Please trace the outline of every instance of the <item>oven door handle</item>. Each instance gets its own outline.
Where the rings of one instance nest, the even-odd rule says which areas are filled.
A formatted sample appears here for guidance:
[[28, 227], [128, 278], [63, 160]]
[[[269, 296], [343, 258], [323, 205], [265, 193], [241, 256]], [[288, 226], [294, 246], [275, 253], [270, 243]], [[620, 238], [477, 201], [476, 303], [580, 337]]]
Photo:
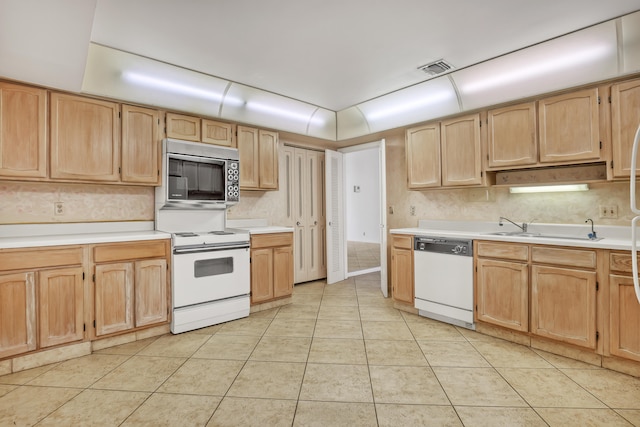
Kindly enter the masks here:
[[247, 249], [250, 247], [248, 243], [244, 243], [236, 245], [212, 246], [202, 246], [200, 245], [191, 247], [187, 247], [175, 248], [173, 251], [174, 254], [185, 254], [207, 252], [211, 252], [228, 250]]

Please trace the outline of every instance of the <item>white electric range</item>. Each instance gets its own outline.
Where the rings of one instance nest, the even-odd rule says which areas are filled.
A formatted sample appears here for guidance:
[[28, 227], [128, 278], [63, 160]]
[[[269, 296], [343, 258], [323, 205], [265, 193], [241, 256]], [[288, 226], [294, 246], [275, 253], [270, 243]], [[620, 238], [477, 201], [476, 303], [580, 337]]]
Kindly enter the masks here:
[[173, 312], [171, 326], [171, 331], [175, 334], [205, 327], [248, 316], [250, 308], [250, 268], [249, 247], [250, 237], [248, 232], [224, 228], [225, 212], [213, 210], [159, 210], [156, 214], [156, 229], [172, 233], [172, 302]]

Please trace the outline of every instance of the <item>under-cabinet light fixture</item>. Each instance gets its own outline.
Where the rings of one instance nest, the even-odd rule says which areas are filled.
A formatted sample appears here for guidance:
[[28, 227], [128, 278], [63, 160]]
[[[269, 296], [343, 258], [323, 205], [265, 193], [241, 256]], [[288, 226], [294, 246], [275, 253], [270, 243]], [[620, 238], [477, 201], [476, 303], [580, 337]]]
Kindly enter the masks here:
[[560, 192], [581, 191], [585, 191], [589, 190], [588, 184], [569, 184], [565, 185], [550, 185], [518, 187], [509, 187], [510, 193], [529, 193], [552, 192]]

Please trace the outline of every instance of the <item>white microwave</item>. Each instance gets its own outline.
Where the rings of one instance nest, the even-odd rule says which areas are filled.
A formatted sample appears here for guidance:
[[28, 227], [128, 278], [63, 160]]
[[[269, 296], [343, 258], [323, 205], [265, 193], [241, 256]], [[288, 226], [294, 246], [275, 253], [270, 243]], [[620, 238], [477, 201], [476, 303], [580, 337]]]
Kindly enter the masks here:
[[239, 202], [239, 155], [237, 149], [165, 138], [163, 142], [162, 169], [162, 186], [156, 190], [156, 204], [161, 205], [161, 209], [224, 209]]

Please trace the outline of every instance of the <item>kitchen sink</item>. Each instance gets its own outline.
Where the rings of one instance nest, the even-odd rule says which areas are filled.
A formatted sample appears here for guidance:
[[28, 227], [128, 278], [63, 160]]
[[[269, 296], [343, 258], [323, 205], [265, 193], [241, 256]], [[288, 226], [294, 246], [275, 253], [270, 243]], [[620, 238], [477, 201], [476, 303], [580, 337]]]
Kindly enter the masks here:
[[539, 233], [526, 232], [518, 231], [501, 231], [497, 232], [483, 233], [486, 235], [507, 236], [528, 237], [533, 237], [538, 236], [541, 234]]
[[593, 239], [585, 236], [557, 235], [547, 234], [531, 232], [513, 231], [501, 231], [497, 232], [482, 233], [485, 235], [503, 236], [524, 237], [539, 238], [562, 239], [571, 240], [594, 241], [598, 241], [603, 239], [599, 237]]

